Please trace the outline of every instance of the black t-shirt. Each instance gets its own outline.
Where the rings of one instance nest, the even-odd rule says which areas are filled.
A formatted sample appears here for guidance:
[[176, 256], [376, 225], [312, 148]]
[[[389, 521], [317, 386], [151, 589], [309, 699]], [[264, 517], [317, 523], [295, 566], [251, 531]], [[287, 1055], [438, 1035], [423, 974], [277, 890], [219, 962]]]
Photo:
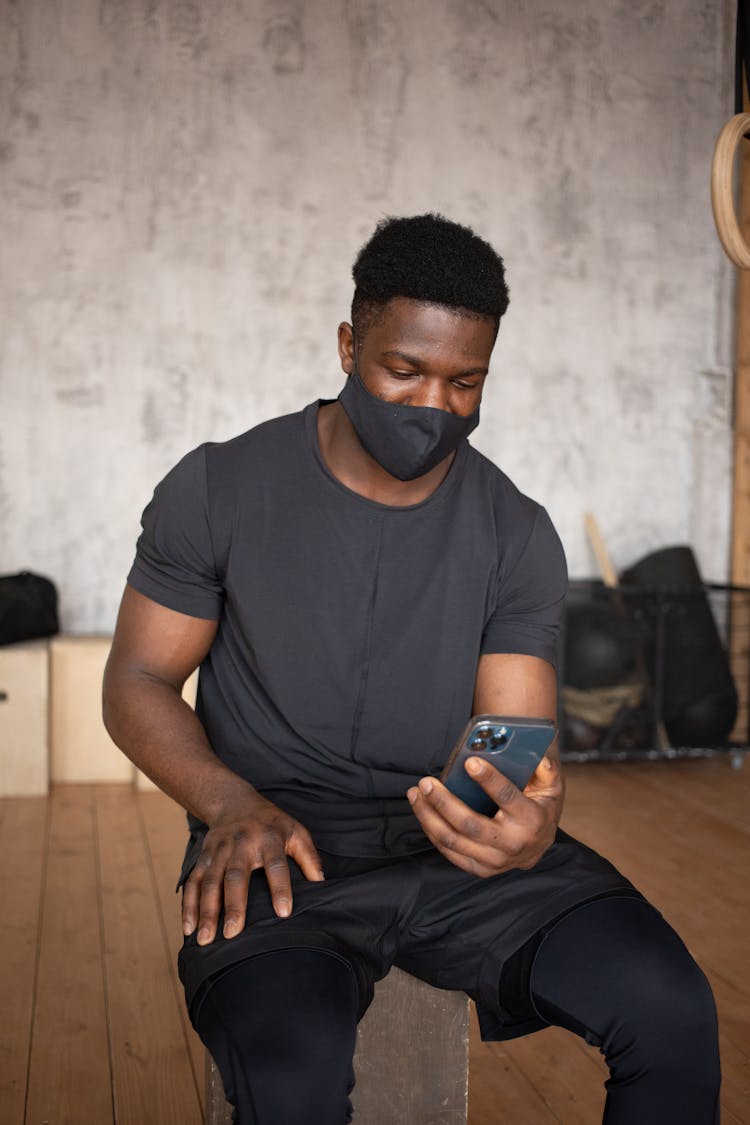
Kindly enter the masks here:
[[[234, 771], [307, 825], [321, 850], [355, 856], [385, 856], [421, 850], [428, 845], [404, 794], [423, 774], [439, 772], [471, 712], [477, 664], [482, 653], [520, 653], [554, 662], [558, 624], [567, 583], [563, 549], [545, 510], [522, 494], [498, 468], [463, 441], [441, 486], [423, 503], [396, 508], [365, 499], [340, 483], [324, 464], [317, 441], [317, 402], [301, 412], [267, 422], [228, 442], [204, 444], [189, 454], [162, 480], [145, 512], [129, 583], [149, 598], [180, 613], [220, 621], [216, 639], [200, 670], [197, 710], [215, 753]], [[192, 837], [182, 874], [194, 863], [205, 826], [189, 816]]]

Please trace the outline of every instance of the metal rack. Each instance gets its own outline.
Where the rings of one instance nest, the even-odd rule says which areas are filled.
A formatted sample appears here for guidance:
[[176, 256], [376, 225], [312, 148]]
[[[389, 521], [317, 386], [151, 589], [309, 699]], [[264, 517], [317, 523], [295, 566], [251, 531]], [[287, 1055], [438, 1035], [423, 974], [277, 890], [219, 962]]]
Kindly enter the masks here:
[[[571, 581], [571, 585], [558, 658], [560, 746], [563, 761], [661, 760], [730, 754], [733, 765], [739, 768], [750, 745], [750, 587], [714, 584], [651, 587], [621, 586], [614, 590], [595, 580]], [[693, 706], [690, 682], [718, 687], [702, 711], [717, 711], [713, 733], [704, 716], [691, 726], [690, 712], [702, 710]], [[581, 616], [588, 617], [593, 647], [581, 668], [575, 661]], [[601, 655], [621, 668], [619, 679], [596, 662]], [[685, 718], [675, 717], [675, 695], [684, 697]], [[595, 636], [608, 622], [609, 636]], [[702, 726], [711, 737], [701, 738]]]

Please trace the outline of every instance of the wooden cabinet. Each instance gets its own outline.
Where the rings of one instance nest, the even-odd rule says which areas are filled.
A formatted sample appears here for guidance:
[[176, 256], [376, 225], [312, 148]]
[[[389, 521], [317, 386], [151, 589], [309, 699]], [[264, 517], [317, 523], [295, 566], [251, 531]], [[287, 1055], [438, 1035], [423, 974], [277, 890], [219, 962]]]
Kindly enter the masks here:
[[50, 773], [52, 782], [133, 782], [136, 768], [110, 738], [104, 726], [101, 713], [102, 678], [111, 643], [111, 636], [61, 635], [50, 640]]
[[49, 660], [47, 641], [34, 641], [0, 647], [0, 796], [47, 795], [49, 778], [48, 753]]

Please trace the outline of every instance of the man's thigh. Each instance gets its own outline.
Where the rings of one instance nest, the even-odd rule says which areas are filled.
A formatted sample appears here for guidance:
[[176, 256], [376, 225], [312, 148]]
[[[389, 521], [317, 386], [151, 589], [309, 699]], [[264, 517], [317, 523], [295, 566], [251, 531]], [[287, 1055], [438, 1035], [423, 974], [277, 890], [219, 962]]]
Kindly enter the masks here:
[[330, 952], [348, 959], [357, 979], [359, 995], [359, 1016], [363, 1015], [371, 999], [374, 982], [387, 974], [397, 952], [400, 934], [418, 896], [418, 867], [413, 858], [394, 860], [345, 858], [320, 852], [327, 878], [322, 882], [307, 882], [295, 864], [290, 863], [294, 907], [289, 918], [280, 918], [275, 914], [264, 872], [254, 872], [250, 881], [246, 919], [243, 930], [230, 940], [223, 937], [223, 910], [219, 915], [216, 939], [207, 946], [198, 946], [196, 932], [185, 937], [177, 960], [190, 1014], [195, 1022], [196, 1008], [212, 981], [237, 963], [264, 953], [300, 948]]
[[[642, 897], [629, 881], [604, 858], [560, 830], [553, 845], [534, 869], [513, 871], [484, 880], [459, 870], [436, 852], [420, 857], [419, 896], [400, 936], [399, 949], [394, 959], [398, 966], [440, 988], [465, 991], [477, 1002], [480, 1025], [484, 1039], [502, 1039], [536, 1030], [544, 1026], [535, 1015], [528, 997], [529, 958], [518, 957], [519, 950], [533, 951], [535, 940], [553, 923], [580, 904], [610, 895]], [[500, 979], [505, 980], [505, 995], [500, 994]]]
[[478, 1002], [483, 1031], [489, 1034], [513, 1018], [499, 1010], [498, 983], [506, 960], [546, 924], [582, 902], [609, 893], [634, 893], [630, 883], [600, 856], [560, 831], [553, 846], [533, 869], [481, 879], [459, 869], [433, 849], [394, 860], [364, 860], [325, 855], [326, 882], [308, 883], [292, 864], [294, 907], [291, 917], [281, 920], [274, 914], [265, 877], [257, 872], [251, 880], [246, 926], [241, 934], [231, 939], [222, 938], [220, 917], [217, 939], [208, 946], [198, 947], [194, 934], [186, 937], [178, 960], [189, 1008], [218, 971], [260, 953], [285, 948], [319, 948], [347, 957], [358, 980], [361, 1016], [371, 1000], [373, 985], [394, 963], [435, 986], [465, 991]]

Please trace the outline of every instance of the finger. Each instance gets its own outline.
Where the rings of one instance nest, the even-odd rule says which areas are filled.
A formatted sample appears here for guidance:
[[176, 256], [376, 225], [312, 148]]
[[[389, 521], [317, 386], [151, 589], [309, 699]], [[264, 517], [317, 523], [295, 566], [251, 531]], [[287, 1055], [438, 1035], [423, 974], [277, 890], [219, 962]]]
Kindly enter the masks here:
[[425, 815], [429, 817], [431, 812], [436, 814], [463, 836], [477, 840], [488, 839], [494, 825], [492, 819], [471, 809], [463, 800], [451, 793], [443, 783], [432, 777], [425, 777], [420, 780], [417, 791], [424, 800], [416, 803], [415, 812], [419, 806], [424, 807]]
[[212, 857], [203, 874], [200, 885], [200, 896], [197, 941], [199, 945], [211, 944], [216, 935], [218, 920], [222, 905], [224, 877], [228, 858], [228, 846], [221, 846]]
[[[458, 865], [473, 871], [481, 867], [488, 873], [495, 873], [506, 864], [515, 850], [514, 843], [503, 838], [509, 833], [509, 828], [472, 811], [462, 802], [446, 791], [447, 799], [441, 804], [441, 794], [432, 789], [427, 794], [422, 790], [421, 786], [408, 792], [409, 799], [424, 831], [434, 846], [455, 864], [457, 855], [463, 857], [464, 862]], [[461, 812], [455, 816], [454, 804], [458, 805]], [[451, 820], [444, 814], [446, 808], [451, 812]]]
[[495, 863], [491, 866], [485, 864], [471, 856], [465, 855], [447, 848], [438, 847], [438, 849], [445, 858], [455, 866], [469, 873], [481, 878], [488, 878], [500, 873], [504, 870], [503, 866], [499, 868]]
[[241, 932], [245, 925], [251, 866], [241, 848], [245, 834], [235, 837], [235, 849], [230, 857], [224, 876], [223, 885], [224, 915], [223, 936], [228, 939]]
[[199, 881], [196, 877], [195, 868], [183, 887], [182, 905], [181, 914], [183, 934], [187, 936], [195, 930], [198, 914], [199, 892]]
[[183, 933], [188, 936], [195, 930], [199, 915], [200, 893], [201, 884], [204, 873], [211, 862], [211, 853], [202, 853], [199, 857], [183, 887], [182, 914]]
[[552, 757], [544, 756], [525, 789], [524, 794], [531, 797], [535, 797], [543, 795], [557, 798], [562, 793], [563, 785], [562, 771], [559, 762]]
[[264, 855], [262, 864], [265, 870], [275, 913], [280, 917], [287, 917], [291, 914], [293, 902], [290, 873], [286, 853], [275, 851]]
[[523, 795], [516, 785], [496, 768], [487, 762], [477, 757], [471, 757], [466, 760], [465, 767], [469, 776], [479, 784], [498, 806], [500, 812], [514, 812], [513, 805], [517, 806], [524, 801]]
[[309, 833], [302, 825], [295, 824], [287, 842], [286, 849], [288, 855], [296, 862], [306, 879], [310, 881], [323, 881], [325, 877], [321, 859]]

